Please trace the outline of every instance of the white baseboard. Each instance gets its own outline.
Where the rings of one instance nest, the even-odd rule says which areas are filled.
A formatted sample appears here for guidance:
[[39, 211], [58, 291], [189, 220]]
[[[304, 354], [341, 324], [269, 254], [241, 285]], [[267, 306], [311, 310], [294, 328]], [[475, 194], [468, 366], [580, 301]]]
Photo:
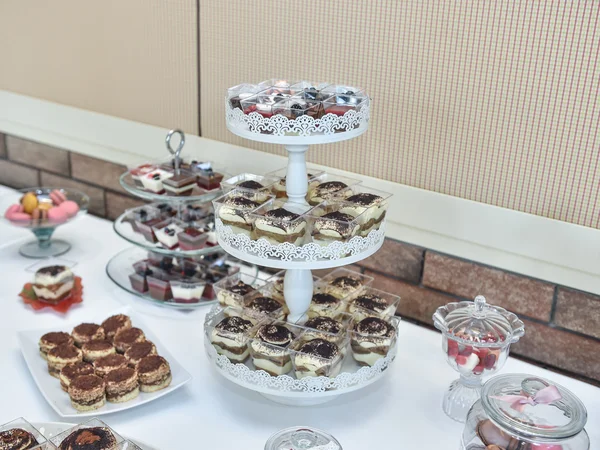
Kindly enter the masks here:
[[[594, 293], [600, 294], [600, 230], [585, 227], [462, 199], [373, 178], [361, 176], [365, 185], [393, 193], [388, 218], [388, 233], [390, 237], [442, 252]], [[146, 159], [166, 157], [164, 143], [166, 129], [36, 99], [0, 90], [0, 131], [109, 161], [126, 164]], [[209, 160], [234, 172], [244, 171], [262, 173], [285, 166], [285, 158], [196, 136], [187, 136], [185, 153]], [[358, 175], [328, 168], [330, 172], [354, 177]]]

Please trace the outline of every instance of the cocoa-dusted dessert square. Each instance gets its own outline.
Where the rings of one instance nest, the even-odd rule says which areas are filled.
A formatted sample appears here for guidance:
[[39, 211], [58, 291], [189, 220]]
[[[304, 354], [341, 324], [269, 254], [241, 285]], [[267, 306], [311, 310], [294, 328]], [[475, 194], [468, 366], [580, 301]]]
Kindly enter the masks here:
[[378, 317], [367, 317], [354, 323], [350, 332], [350, 341], [353, 358], [361, 365], [372, 366], [380, 359], [384, 358], [388, 354], [389, 350], [394, 344], [396, 340], [396, 330], [393, 324], [388, 321]]
[[256, 324], [255, 320], [241, 317], [241, 311], [230, 307], [221, 312], [208, 323], [206, 332], [213, 346], [218, 353], [227, 357], [232, 361], [237, 362], [243, 362], [249, 357], [248, 341], [253, 330]]
[[293, 343], [291, 350], [292, 362], [295, 372], [296, 378], [301, 379], [307, 377], [317, 377], [321, 376], [330, 377], [334, 377], [339, 374], [345, 353], [343, 348], [347, 343], [347, 341], [336, 342], [319, 338], [307, 341], [299, 340]]
[[249, 350], [252, 357], [252, 362], [257, 370], [263, 370], [273, 376], [284, 375], [292, 370], [292, 363], [289, 348], [290, 344], [300, 335], [302, 331], [299, 327], [283, 322], [271, 322], [260, 326], [253, 337], [249, 340]]
[[283, 243], [290, 243], [297, 246], [302, 246], [305, 242], [309, 227], [307, 218], [305, 214], [310, 208], [304, 205], [289, 204], [281, 200], [274, 200], [265, 204], [252, 213], [252, 238], [257, 240], [260, 239], [266, 239], [270, 244], [275, 245]]

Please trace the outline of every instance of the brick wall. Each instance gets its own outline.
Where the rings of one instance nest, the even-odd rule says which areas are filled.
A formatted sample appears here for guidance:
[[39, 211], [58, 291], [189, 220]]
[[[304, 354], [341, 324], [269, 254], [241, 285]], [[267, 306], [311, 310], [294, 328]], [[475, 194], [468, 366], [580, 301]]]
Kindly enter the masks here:
[[[403, 318], [421, 325], [432, 327], [431, 317], [437, 307], [452, 301], [471, 300], [478, 294], [484, 294], [489, 302], [509, 309], [521, 317], [526, 325], [526, 333], [523, 339], [513, 347], [513, 354], [530, 361], [592, 383], [600, 385], [600, 297], [561, 286], [397, 241], [388, 239], [380, 251], [350, 268], [375, 277], [374, 287], [399, 295], [401, 300], [398, 312]], [[10, 136], [3, 137], [0, 133], [0, 183], [18, 188], [40, 185], [70, 186], [87, 193], [91, 199], [90, 213], [110, 219], [118, 217], [124, 209], [141, 204], [140, 200], [126, 194], [117, 181], [126, 167]]]

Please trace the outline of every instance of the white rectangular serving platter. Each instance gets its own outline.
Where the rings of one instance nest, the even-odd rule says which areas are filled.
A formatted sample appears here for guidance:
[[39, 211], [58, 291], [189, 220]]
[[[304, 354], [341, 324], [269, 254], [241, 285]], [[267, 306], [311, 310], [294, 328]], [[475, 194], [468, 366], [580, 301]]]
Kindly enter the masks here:
[[91, 318], [85, 322], [100, 323], [114, 314], [125, 314], [129, 316], [134, 327], [140, 328], [144, 331], [146, 338], [155, 344], [158, 354], [164, 357], [169, 362], [172, 374], [172, 383], [166, 388], [153, 393], [140, 392], [139, 396], [129, 402], [119, 403], [111, 403], [107, 401], [105, 405], [99, 409], [87, 412], [79, 412], [72, 407], [68, 394], [62, 390], [59, 380], [48, 373], [46, 360], [41, 357], [39, 351], [39, 339], [43, 334], [53, 331], [63, 331], [69, 333], [80, 323], [68, 325], [58, 325], [52, 328], [29, 330], [17, 332], [20, 348], [29, 370], [42, 394], [55, 411], [62, 417], [95, 417], [125, 410], [156, 400], [174, 391], [189, 382], [193, 378], [175, 359], [161, 343], [157, 336], [148, 328], [134, 311], [129, 308], [121, 308], [102, 317]]

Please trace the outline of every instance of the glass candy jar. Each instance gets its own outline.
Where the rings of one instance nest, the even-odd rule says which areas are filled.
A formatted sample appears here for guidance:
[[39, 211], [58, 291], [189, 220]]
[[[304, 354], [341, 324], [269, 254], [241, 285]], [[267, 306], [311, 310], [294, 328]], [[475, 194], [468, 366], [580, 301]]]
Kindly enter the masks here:
[[494, 374], [503, 366], [509, 353], [510, 345], [517, 342], [524, 334], [524, 324], [516, 315], [501, 308], [487, 304], [484, 296], [477, 296], [473, 302], [466, 301], [451, 303], [439, 308], [433, 316], [434, 324], [443, 333], [443, 350], [451, 367], [460, 373], [460, 378], [452, 383], [443, 398], [443, 410], [450, 418], [464, 423], [468, 410], [481, 397], [482, 377]]
[[265, 446], [265, 450], [343, 450], [339, 442], [332, 436], [328, 433], [314, 428], [306, 427], [292, 427], [281, 430], [270, 437]]
[[481, 399], [476, 402], [469, 412], [462, 437], [461, 450], [590, 450], [589, 436], [584, 429], [587, 419], [587, 413], [583, 404], [573, 393], [562, 387], [542, 378], [523, 374], [510, 374], [495, 377], [486, 382], [483, 388]]

